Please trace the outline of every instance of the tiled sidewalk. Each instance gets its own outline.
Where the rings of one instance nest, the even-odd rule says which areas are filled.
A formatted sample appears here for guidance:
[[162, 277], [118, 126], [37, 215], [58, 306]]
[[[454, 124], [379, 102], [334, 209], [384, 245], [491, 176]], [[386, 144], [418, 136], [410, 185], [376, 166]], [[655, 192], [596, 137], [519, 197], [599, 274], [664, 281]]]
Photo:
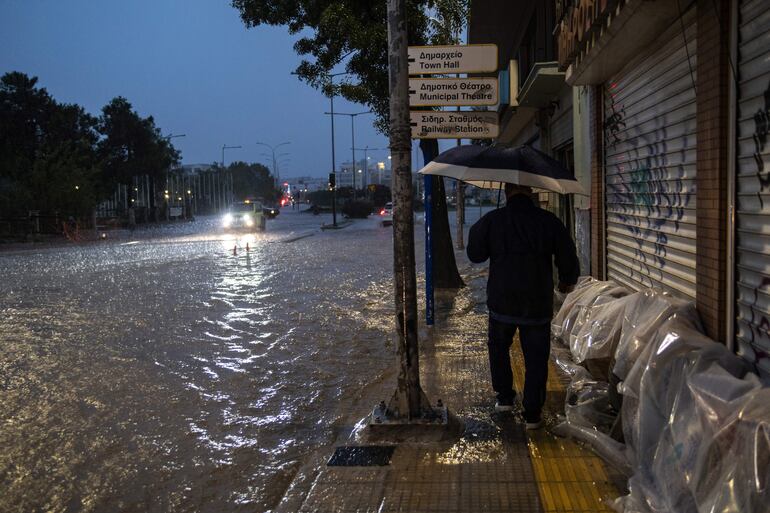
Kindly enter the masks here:
[[[445, 312], [463, 311], [462, 315], [439, 317], [437, 325], [421, 342], [421, 380], [426, 393], [433, 402], [440, 398], [466, 425], [463, 437], [445, 443], [399, 444], [389, 465], [380, 467], [323, 467], [302, 496], [284, 502], [278, 511], [324, 512], [406, 512], [415, 513], [504, 512], [593, 512], [612, 511], [605, 503], [621, 494], [610, 481], [603, 462], [589, 451], [568, 440], [558, 438], [544, 430], [525, 432], [520, 414], [495, 414], [493, 410], [494, 398], [489, 384], [486, 345], [486, 315], [475, 305], [471, 295], [460, 293]], [[549, 396], [545, 418], [547, 425], [553, 425], [556, 415], [563, 407], [565, 389], [562, 377], [552, 363], [548, 387]], [[523, 361], [517, 343], [513, 343], [513, 365], [517, 388], [521, 391], [523, 382]]]

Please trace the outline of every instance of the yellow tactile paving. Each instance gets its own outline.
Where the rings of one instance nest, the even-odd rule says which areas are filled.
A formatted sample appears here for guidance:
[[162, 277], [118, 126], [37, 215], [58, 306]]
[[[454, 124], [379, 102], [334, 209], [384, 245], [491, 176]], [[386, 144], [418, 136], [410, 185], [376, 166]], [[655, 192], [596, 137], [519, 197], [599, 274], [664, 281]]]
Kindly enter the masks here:
[[[600, 458], [571, 440], [559, 438], [542, 429], [528, 432], [528, 447], [535, 477], [544, 512], [613, 512], [606, 500], [619, 496], [619, 492], [609, 480], [604, 464]], [[547, 384], [548, 400], [546, 406], [546, 410], [555, 408], [563, 403], [566, 390], [562, 375], [553, 362], [549, 362], [549, 376]], [[523, 390], [524, 380], [524, 361], [517, 338], [512, 347], [512, 367], [517, 390]]]

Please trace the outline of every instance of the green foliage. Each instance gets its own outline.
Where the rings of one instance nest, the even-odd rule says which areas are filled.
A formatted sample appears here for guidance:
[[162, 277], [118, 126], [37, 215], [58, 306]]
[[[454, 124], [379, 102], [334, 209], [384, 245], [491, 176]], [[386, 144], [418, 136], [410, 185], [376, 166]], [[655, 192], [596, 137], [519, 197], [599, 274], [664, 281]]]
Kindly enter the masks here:
[[[232, 0], [232, 4], [239, 12], [246, 26], [274, 25], [287, 26], [291, 34], [304, 33], [295, 44], [295, 51], [304, 58], [296, 70], [300, 78], [314, 87], [324, 90], [325, 94], [339, 94], [351, 101], [366, 105], [377, 114], [376, 125], [384, 134], [387, 130], [388, 116], [388, 80], [386, 1], [316, 0]], [[444, 44], [455, 42], [467, 19], [470, 0], [411, 0], [408, 4], [409, 45]], [[343, 80], [341, 84], [330, 85], [329, 74], [340, 64], [353, 80]]]
[[5, 216], [22, 214], [29, 210], [51, 211], [56, 210], [72, 213], [85, 213], [94, 202], [98, 185], [98, 157], [94, 147], [98, 138], [97, 121], [79, 106], [58, 103], [42, 88], [37, 87], [37, 79], [18, 72], [10, 72], [0, 77], [0, 215]]
[[386, 203], [392, 201], [391, 192], [390, 188], [384, 185], [376, 184], [371, 184], [368, 189], [368, 194], [370, 198], [371, 198], [375, 208], [379, 209], [383, 207]]
[[71, 215], [86, 216], [102, 198], [112, 193], [115, 183], [130, 183], [132, 176], [146, 174], [156, 177], [179, 160], [179, 154], [157, 128], [152, 117], [141, 118], [124, 98], [115, 98], [104, 108], [100, 119], [91, 115], [78, 105], [57, 103], [45, 89], [38, 86], [38, 79], [19, 72], [9, 72], [0, 77], [0, 216], [24, 215], [29, 210], [39, 210], [43, 213], [58, 212]]
[[280, 197], [281, 191], [275, 187], [275, 182], [274, 178], [268, 169], [264, 165], [257, 163], [250, 164], [241, 161], [237, 161], [230, 164], [227, 169], [232, 173], [233, 179], [233, 192], [236, 200], [241, 201], [247, 199], [260, 198], [266, 202], [271, 203], [276, 202]]
[[309, 192], [307, 197], [311, 205], [315, 205], [321, 207], [331, 207], [333, 194], [332, 191], [326, 190], [321, 190], [317, 191]]
[[99, 142], [98, 149], [102, 161], [104, 174], [103, 181], [110, 188], [118, 183], [131, 185], [132, 176], [149, 175], [157, 178], [171, 166], [179, 163], [179, 152], [172, 146], [167, 138], [162, 137], [160, 131], [155, 125], [153, 117], [142, 118], [124, 97], [116, 97], [103, 107], [99, 127], [103, 139]]
[[352, 201], [348, 201], [342, 206], [342, 214], [349, 218], [364, 219], [368, 217], [373, 212], [373, 205], [371, 202], [362, 200], [354, 200]]

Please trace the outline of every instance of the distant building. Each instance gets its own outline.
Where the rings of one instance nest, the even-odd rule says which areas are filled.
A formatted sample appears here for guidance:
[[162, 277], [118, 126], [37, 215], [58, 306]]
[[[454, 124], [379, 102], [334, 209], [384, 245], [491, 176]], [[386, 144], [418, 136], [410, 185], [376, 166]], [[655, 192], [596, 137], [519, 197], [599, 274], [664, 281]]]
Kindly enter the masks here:
[[[356, 188], [360, 189], [372, 184], [379, 184], [386, 180], [385, 185], [390, 185], [390, 170], [385, 168], [386, 164], [389, 168], [389, 160], [382, 162], [378, 162], [371, 156], [366, 159], [357, 160], [356, 173]], [[353, 167], [350, 161], [341, 163], [337, 178], [337, 185], [341, 184], [340, 179], [341, 177], [347, 187], [352, 187], [352, 176], [351, 172]]]
[[321, 190], [325, 190], [328, 186], [328, 177], [317, 177], [303, 176], [301, 177], [284, 178], [283, 183], [287, 183], [292, 191], [311, 192]]

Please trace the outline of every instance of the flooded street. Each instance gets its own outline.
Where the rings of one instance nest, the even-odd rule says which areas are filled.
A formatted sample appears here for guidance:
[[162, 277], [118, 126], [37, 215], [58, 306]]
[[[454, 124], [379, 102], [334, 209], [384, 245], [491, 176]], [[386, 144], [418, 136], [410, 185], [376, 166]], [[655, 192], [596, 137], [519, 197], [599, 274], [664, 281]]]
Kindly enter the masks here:
[[[276, 505], [308, 452], [332, 441], [349, 420], [352, 403], [374, 404], [395, 367], [392, 312], [392, 231], [372, 217], [335, 232], [318, 230], [328, 219], [285, 209], [264, 234], [238, 239], [222, 233], [215, 218], [157, 228], [101, 242], [0, 253], [0, 384], [1, 388], [0, 461], [0, 511], [268, 511]], [[416, 254], [421, 261], [420, 235]]]
[[280, 497], [306, 451], [331, 440], [346, 406], [378, 381], [393, 364], [391, 333], [392, 232], [369, 219], [334, 233], [317, 230], [323, 218], [284, 210], [263, 235], [237, 241], [220, 233], [213, 217], [120, 241], [0, 254], [0, 334], [0, 409], [3, 413], [0, 436], [1, 511], [260, 511], [270, 509]]

